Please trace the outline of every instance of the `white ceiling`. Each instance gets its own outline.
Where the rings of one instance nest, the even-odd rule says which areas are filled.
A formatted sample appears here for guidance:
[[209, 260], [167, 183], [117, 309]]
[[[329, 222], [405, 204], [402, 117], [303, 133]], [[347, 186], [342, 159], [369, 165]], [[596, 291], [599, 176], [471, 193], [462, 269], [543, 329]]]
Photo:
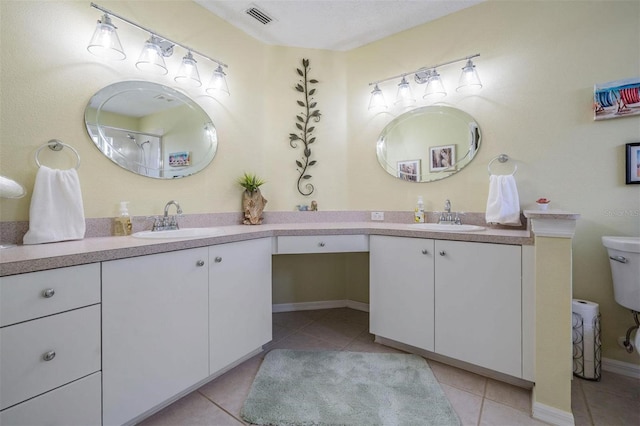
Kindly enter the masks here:
[[[217, 16], [266, 44], [343, 51], [350, 50], [474, 5], [486, 0], [193, 0]], [[274, 20], [266, 25], [246, 14], [246, 10], [255, 6]]]

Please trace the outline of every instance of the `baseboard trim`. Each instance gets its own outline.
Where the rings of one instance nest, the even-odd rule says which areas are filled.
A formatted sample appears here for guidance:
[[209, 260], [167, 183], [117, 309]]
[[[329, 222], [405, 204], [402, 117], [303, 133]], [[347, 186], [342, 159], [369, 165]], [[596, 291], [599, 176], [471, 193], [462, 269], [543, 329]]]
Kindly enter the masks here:
[[606, 358], [602, 358], [602, 370], [607, 371], [629, 377], [636, 378], [640, 378], [640, 365]]
[[349, 308], [362, 311], [369, 312], [369, 305], [365, 303], [345, 299], [343, 300], [317, 301], [313, 302], [302, 302], [294, 303], [272, 304], [272, 312], [275, 313], [297, 311], [311, 310], [328, 309], [348, 307]]
[[573, 414], [547, 405], [536, 402], [534, 402], [532, 409], [532, 418], [558, 426], [574, 426], [575, 423]]

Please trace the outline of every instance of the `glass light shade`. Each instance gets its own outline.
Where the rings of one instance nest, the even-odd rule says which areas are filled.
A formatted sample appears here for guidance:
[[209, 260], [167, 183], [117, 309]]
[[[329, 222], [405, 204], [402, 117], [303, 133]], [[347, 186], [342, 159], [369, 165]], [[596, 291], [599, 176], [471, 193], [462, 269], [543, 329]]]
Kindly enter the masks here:
[[459, 84], [456, 90], [460, 92], [465, 91], [474, 91], [478, 90], [482, 88], [482, 84], [480, 80], [474, 64], [472, 62], [470, 58], [462, 69], [462, 73], [460, 77]]
[[368, 109], [371, 110], [386, 109], [387, 105], [384, 96], [382, 92], [379, 88], [377, 83], [371, 93], [371, 97]]
[[416, 101], [413, 96], [412, 91], [410, 85], [404, 76], [398, 85], [398, 89], [396, 98], [395, 105], [402, 106], [406, 106], [414, 104]]
[[226, 75], [223, 70], [221, 65], [218, 65], [217, 69], [213, 73], [211, 80], [206, 90], [206, 92], [212, 95], [230, 95], [226, 79]]
[[178, 73], [174, 79], [177, 82], [185, 84], [192, 87], [199, 87], [202, 85], [196, 63], [197, 61], [193, 57], [191, 52], [189, 52], [183, 59], [180, 67]]
[[447, 94], [440, 77], [439, 73], [435, 70], [433, 70], [430, 76], [425, 90], [424, 99], [436, 99], [444, 97]]
[[150, 72], [156, 74], [165, 75], [168, 71], [166, 67], [161, 48], [159, 44], [159, 39], [152, 35], [151, 38], [146, 41], [138, 60], [136, 63], [136, 67], [141, 70]]
[[98, 22], [96, 28], [87, 48], [89, 52], [99, 57], [112, 60], [122, 60], [126, 58], [126, 54], [124, 52], [116, 31], [116, 27], [112, 24], [109, 16], [105, 14]]

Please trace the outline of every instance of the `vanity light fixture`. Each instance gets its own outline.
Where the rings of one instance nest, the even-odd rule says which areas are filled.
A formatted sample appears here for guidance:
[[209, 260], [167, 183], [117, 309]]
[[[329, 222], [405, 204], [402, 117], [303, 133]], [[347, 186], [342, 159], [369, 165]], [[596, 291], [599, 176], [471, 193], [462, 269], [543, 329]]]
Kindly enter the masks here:
[[468, 59], [466, 65], [462, 69], [462, 73], [460, 77], [459, 84], [456, 90], [458, 91], [471, 90], [478, 90], [483, 87], [479, 77], [474, 65], [471, 59]]
[[164, 75], [168, 73], [164, 58], [172, 56], [175, 45], [182, 48], [188, 52], [183, 58], [174, 81], [198, 88], [202, 85], [194, 56], [195, 54], [216, 64], [216, 68], [213, 74], [212, 82], [207, 89], [207, 93], [230, 95], [226, 79], [226, 74], [223, 69], [229, 67], [225, 63], [210, 57], [187, 46], [163, 36], [158, 33], [98, 5], [90, 2], [90, 6], [103, 12], [103, 17], [98, 22], [96, 29], [87, 49], [93, 54], [111, 59], [125, 59], [126, 55], [123, 50], [111, 18], [116, 18], [149, 34], [149, 38], [145, 43], [136, 65], [139, 69]]
[[398, 85], [397, 95], [396, 98], [395, 105], [402, 106], [406, 106], [414, 104], [416, 101], [412, 93], [411, 87], [407, 80], [405, 76], [403, 76], [401, 81]]
[[387, 105], [383, 94], [381, 90], [378, 86], [378, 84], [374, 84], [376, 85], [371, 93], [371, 97], [368, 110], [383, 110], [387, 108]]
[[178, 82], [184, 83], [193, 87], [199, 87], [202, 85], [197, 67], [196, 65], [197, 61], [193, 57], [191, 51], [189, 51], [182, 61], [179, 71], [174, 80]]
[[379, 88], [378, 84], [391, 80], [401, 78], [398, 89], [395, 105], [403, 105], [410, 101], [407, 99], [413, 99], [412, 95], [405, 95], [411, 91], [411, 87], [405, 77], [410, 74], [414, 74], [414, 79], [417, 84], [427, 84], [423, 98], [429, 100], [434, 100], [444, 97], [447, 93], [437, 69], [457, 62], [466, 61], [466, 65], [462, 68], [462, 72], [457, 89], [458, 92], [462, 92], [467, 89], [478, 89], [482, 87], [476, 68], [471, 60], [481, 55], [479, 53], [432, 66], [420, 68], [420, 69], [369, 83], [370, 86], [374, 84], [374, 89], [371, 93], [371, 97], [369, 105], [369, 109], [380, 108], [386, 108], [386, 104], [384, 101], [384, 96]]
[[229, 91], [228, 86], [226, 80], [226, 75], [221, 66], [218, 66], [216, 70], [213, 73], [212, 77], [208, 86], [206, 92], [213, 95], [224, 95], [229, 96]]
[[426, 85], [425, 93], [423, 97], [425, 99], [436, 99], [444, 97], [447, 93], [445, 89], [439, 74], [434, 68], [429, 74]]
[[110, 17], [105, 13], [100, 21], [98, 19], [96, 28], [87, 48], [94, 55], [108, 59], [117, 60], [122, 60], [126, 58], [126, 54], [124, 52], [116, 31], [117, 27], [112, 24]]
[[150, 72], [155, 74], [164, 75], [168, 73], [164, 59], [163, 51], [161, 45], [161, 40], [153, 34], [151, 37], [146, 41], [138, 60], [136, 63], [136, 67], [141, 70]]

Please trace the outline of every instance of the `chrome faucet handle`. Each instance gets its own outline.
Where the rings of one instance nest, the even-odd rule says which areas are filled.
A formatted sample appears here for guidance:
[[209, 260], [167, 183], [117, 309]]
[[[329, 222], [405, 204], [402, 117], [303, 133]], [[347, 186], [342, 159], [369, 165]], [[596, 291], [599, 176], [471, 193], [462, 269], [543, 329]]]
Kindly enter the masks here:
[[163, 221], [160, 217], [156, 216], [155, 218], [154, 216], [154, 222], [152, 226], [152, 231], [161, 230], [163, 226]]

